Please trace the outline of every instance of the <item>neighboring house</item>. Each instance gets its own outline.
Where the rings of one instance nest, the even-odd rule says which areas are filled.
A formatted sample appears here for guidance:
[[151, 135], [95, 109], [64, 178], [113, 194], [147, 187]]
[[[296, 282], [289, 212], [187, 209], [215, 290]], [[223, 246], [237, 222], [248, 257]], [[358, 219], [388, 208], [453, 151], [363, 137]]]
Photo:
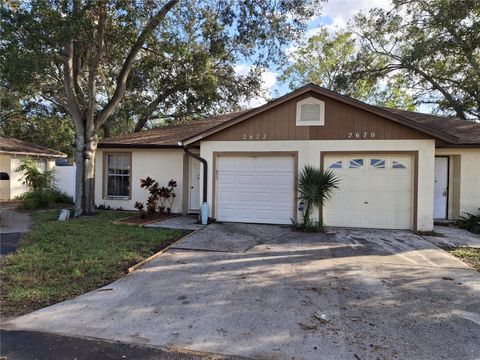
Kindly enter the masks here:
[[15, 171], [20, 165], [22, 160], [28, 157], [35, 159], [40, 170], [51, 170], [55, 164], [55, 159], [62, 157], [66, 157], [66, 154], [48, 148], [24, 141], [7, 137], [0, 137], [0, 200], [7, 200], [14, 199], [28, 190], [21, 179], [24, 173]]
[[[174, 212], [196, 212], [204, 196], [209, 205], [211, 217], [219, 221], [288, 224], [299, 217], [296, 178], [299, 169], [308, 164], [335, 171], [341, 179], [340, 187], [320, 212], [327, 226], [405, 229], [432, 231], [434, 219], [456, 218], [463, 212], [476, 212], [480, 204], [480, 124], [467, 121], [398, 110], [376, 107], [310, 84], [264, 105], [250, 110], [168, 127], [106, 139], [100, 142], [96, 164], [96, 203], [131, 209], [136, 201], [145, 201], [148, 195], [139, 185], [140, 179], [150, 175], [164, 185], [172, 178], [179, 182]], [[200, 161], [186, 153], [182, 146], [201, 156], [207, 163], [206, 181], [202, 174]]]

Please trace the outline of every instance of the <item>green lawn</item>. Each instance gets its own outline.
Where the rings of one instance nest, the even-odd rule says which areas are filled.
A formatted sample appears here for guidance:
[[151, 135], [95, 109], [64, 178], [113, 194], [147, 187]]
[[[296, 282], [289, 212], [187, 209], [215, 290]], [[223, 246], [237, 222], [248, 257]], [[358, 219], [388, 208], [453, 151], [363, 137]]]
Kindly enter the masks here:
[[453, 248], [447, 249], [448, 252], [453, 255], [457, 257], [477, 270], [480, 271], [480, 249], [476, 248], [466, 247], [459, 247], [457, 248]]
[[0, 276], [1, 280], [0, 313], [4, 316], [19, 315], [78, 295], [110, 283], [125, 274], [128, 268], [158, 251], [177, 239], [186, 235], [188, 231], [180, 230], [148, 229], [130, 225], [118, 225], [111, 222], [126, 216], [125, 212], [99, 211], [96, 216], [70, 220], [66, 222], [57, 222], [59, 210], [31, 212], [36, 224], [30, 233], [25, 235], [17, 252], [4, 257], [1, 261]]

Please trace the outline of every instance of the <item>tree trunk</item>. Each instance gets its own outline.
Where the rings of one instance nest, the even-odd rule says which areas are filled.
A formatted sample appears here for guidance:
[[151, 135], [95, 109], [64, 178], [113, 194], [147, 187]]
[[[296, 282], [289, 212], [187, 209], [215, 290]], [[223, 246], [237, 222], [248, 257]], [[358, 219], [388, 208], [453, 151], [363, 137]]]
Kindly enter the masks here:
[[[84, 134], [84, 132], [77, 132], [75, 160], [76, 168], [76, 187], [75, 210], [75, 216], [92, 215], [95, 213], [95, 157], [98, 141], [96, 134]], [[90, 139], [87, 141], [84, 139]]]
[[75, 205], [75, 211], [74, 215], [77, 217], [83, 215], [84, 193], [84, 184], [83, 180], [84, 176], [84, 159], [83, 161], [84, 143], [85, 143], [83, 131], [76, 131], [76, 149], [75, 154], [76, 176], [75, 182], [76, 180]]

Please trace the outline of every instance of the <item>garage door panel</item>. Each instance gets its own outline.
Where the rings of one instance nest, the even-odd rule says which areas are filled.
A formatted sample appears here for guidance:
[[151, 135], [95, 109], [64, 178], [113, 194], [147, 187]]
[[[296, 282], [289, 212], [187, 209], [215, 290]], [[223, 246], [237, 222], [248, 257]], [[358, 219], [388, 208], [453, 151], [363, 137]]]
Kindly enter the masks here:
[[[295, 181], [294, 160], [293, 156], [253, 156], [237, 157], [219, 156], [217, 163], [217, 207], [216, 216], [218, 221], [247, 222], [289, 224], [293, 216], [294, 202], [294, 189]], [[224, 177], [226, 172], [231, 177]]]
[[[331, 170], [341, 179], [338, 190], [334, 191], [333, 198], [325, 204], [324, 219], [327, 225], [336, 226], [405, 229], [411, 228], [413, 196], [413, 172], [411, 168], [412, 160], [409, 155], [391, 155], [385, 154], [366, 155], [361, 153], [357, 155], [343, 156], [326, 156], [323, 164], [337, 164]], [[355, 163], [351, 163], [351, 159], [356, 159]], [[350, 164], [357, 168], [349, 168]], [[343, 168], [338, 168], [340, 163]], [[395, 163], [397, 168], [392, 167]]]

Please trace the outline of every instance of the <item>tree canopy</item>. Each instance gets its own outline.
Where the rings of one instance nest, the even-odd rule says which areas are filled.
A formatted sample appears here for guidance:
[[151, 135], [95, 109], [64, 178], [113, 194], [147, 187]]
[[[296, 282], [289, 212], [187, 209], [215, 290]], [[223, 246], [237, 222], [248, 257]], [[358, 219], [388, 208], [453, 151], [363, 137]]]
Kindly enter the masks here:
[[408, 109], [418, 106], [426, 106], [434, 112], [465, 119], [480, 119], [480, 3], [476, 0], [394, 0], [392, 9], [373, 8], [368, 14], [359, 13], [346, 29], [330, 35], [325, 29], [294, 51], [293, 62], [288, 63], [282, 79], [292, 87], [311, 81], [371, 103]]
[[[247, 0], [240, 2], [229, 0], [156, 1], [150, 0], [131, 1], [127, 0], [94, 1], [84, 0], [35, 0], [23, 1], [9, 0], [1, 5], [2, 36], [1, 53], [2, 88], [4, 92], [18, 94], [21, 106], [32, 99], [50, 106], [55, 113], [68, 113], [75, 126], [75, 156], [77, 168], [76, 215], [89, 214], [94, 211], [95, 154], [101, 129], [105, 135], [113, 128], [127, 126], [140, 131], [151, 118], [176, 118], [217, 112], [237, 107], [242, 99], [257, 95], [261, 90], [258, 72], [281, 56], [284, 45], [301, 36], [309, 19], [318, 14], [320, 0], [287, 0], [279, 2], [268, 0]], [[234, 67], [242, 62], [251, 64], [251, 71], [246, 75], [239, 74]]]

